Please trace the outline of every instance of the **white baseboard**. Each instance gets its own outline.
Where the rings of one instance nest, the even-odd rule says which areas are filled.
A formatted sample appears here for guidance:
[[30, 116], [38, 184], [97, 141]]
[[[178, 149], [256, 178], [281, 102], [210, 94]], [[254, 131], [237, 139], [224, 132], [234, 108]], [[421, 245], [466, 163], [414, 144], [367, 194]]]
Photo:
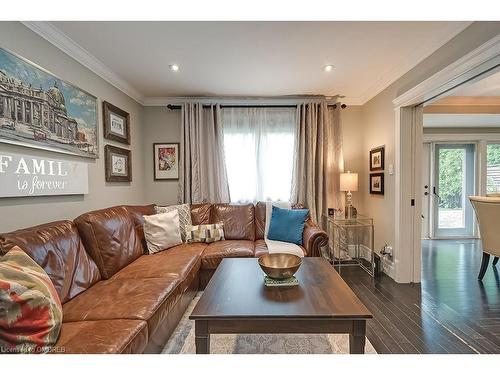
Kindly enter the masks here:
[[387, 255], [383, 256], [381, 256], [381, 264], [382, 270], [383, 272], [394, 280], [395, 278], [395, 272], [394, 263], [392, 259]]

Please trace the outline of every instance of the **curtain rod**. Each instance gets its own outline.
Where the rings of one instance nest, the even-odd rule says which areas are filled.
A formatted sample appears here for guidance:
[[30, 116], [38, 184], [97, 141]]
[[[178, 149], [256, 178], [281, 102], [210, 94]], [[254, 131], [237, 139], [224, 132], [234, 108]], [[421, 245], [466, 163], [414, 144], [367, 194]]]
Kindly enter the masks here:
[[[253, 104], [249, 104], [247, 105], [220, 105], [220, 108], [252, 108], [256, 107], [261, 108], [295, 108], [298, 106], [296, 105], [273, 105]], [[181, 109], [181, 105], [176, 105], [168, 104], [166, 107], [170, 110], [177, 110]], [[327, 106], [335, 108], [337, 108], [337, 104], [328, 104]], [[342, 103], [340, 106], [341, 109], [346, 109], [347, 105]], [[212, 105], [203, 105], [204, 108], [208, 108]]]

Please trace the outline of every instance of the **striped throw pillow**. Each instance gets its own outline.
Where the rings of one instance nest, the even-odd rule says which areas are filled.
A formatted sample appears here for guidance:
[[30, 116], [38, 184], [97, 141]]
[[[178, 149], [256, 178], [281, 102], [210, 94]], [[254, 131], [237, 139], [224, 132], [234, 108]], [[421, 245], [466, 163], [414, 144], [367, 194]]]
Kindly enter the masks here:
[[223, 223], [199, 225], [187, 227], [186, 236], [186, 242], [190, 243], [197, 242], [209, 243], [218, 241], [225, 240], [224, 234]]

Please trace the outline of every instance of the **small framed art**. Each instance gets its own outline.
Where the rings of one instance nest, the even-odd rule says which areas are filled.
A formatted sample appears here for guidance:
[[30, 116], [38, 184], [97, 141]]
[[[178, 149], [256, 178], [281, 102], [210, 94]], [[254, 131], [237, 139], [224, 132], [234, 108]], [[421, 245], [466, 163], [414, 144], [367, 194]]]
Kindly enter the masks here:
[[374, 174], [370, 174], [370, 179], [369, 183], [370, 189], [370, 194], [375, 194], [384, 195], [384, 173], [372, 173]]
[[103, 103], [103, 116], [104, 134], [104, 138], [126, 144], [130, 144], [130, 117], [128, 113], [121, 109], [105, 101]]
[[129, 150], [109, 145], [105, 145], [105, 166], [106, 182], [132, 182], [132, 168], [131, 151]]
[[179, 143], [153, 143], [154, 161], [154, 181], [163, 180], [179, 180]]
[[382, 146], [370, 150], [370, 171], [379, 171], [384, 170], [385, 158], [385, 148], [386, 147]]

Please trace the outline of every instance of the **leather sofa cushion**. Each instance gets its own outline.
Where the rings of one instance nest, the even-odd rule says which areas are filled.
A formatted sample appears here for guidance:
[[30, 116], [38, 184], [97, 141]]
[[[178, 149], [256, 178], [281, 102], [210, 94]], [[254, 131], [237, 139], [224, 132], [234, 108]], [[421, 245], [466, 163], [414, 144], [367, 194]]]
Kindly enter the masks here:
[[191, 244], [182, 244], [161, 252], [154, 254], [142, 256], [115, 274], [111, 279], [139, 279], [150, 278], [177, 277], [184, 279], [189, 273], [198, 272], [201, 265], [201, 254], [208, 244], [198, 243]]
[[265, 230], [266, 208], [266, 203], [264, 202], [258, 202], [255, 206], [255, 238], [256, 240], [260, 240], [264, 239], [265, 234]]
[[192, 225], [210, 224], [212, 207], [212, 204], [206, 203], [203, 203], [199, 204], [191, 204], [191, 208], [190, 206], [191, 211]]
[[[255, 241], [255, 250], [254, 255], [257, 259], [258, 258], [263, 255], [268, 254], [268, 249], [264, 239], [260, 239]], [[304, 253], [304, 256], [308, 256], [307, 255], [306, 249], [302, 246], [300, 246]]]
[[116, 320], [85, 321], [64, 323], [53, 353], [56, 354], [129, 354], [142, 353], [146, 346], [148, 341], [147, 325], [145, 321], [135, 320], [116, 319]]
[[268, 250], [265, 240], [261, 239], [255, 241], [255, 248], [254, 255], [257, 259], [258, 258], [263, 255], [268, 254]]
[[228, 204], [214, 204], [212, 207], [212, 215], [211, 222], [213, 223], [224, 222], [224, 232], [226, 240], [242, 240], [255, 241], [255, 212], [253, 204], [242, 205]]
[[143, 246], [143, 251], [146, 255], [148, 253], [147, 248], [143, 227], [144, 222], [143, 215], [153, 215], [156, 213], [154, 204], [149, 205], [139, 206], [135, 206], [129, 205], [125, 207], [129, 212], [135, 225], [137, 233], [140, 239]]
[[75, 219], [75, 221], [86, 249], [94, 260], [99, 268], [101, 275], [104, 279], [108, 279], [118, 271], [138, 258], [143, 254], [144, 250], [142, 242], [136, 230], [136, 225], [128, 209], [124, 206], [119, 206], [86, 213]]
[[169, 278], [127, 279], [101, 281], [85, 292], [63, 305], [63, 322], [121, 319], [143, 320], [147, 322], [149, 335], [155, 332], [168, 313], [170, 307], [177, 302], [182, 292], [182, 288], [177, 288], [181, 281], [176, 277]]
[[225, 241], [221, 241], [209, 244], [202, 255], [202, 269], [216, 269], [222, 260], [223, 259], [229, 257], [254, 257], [254, 242], [245, 240], [227, 240]]
[[73, 298], [93, 285], [101, 279], [100, 273], [95, 263], [86, 252], [83, 245], [77, 229], [73, 222], [65, 220], [45, 224], [0, 235], [0, 244], [6, 250], [10, 250], [13, 246], [18, 246], [34, 260], [37, 264], [41, 266], [48, 275], [54, 285], [62, 304]]

